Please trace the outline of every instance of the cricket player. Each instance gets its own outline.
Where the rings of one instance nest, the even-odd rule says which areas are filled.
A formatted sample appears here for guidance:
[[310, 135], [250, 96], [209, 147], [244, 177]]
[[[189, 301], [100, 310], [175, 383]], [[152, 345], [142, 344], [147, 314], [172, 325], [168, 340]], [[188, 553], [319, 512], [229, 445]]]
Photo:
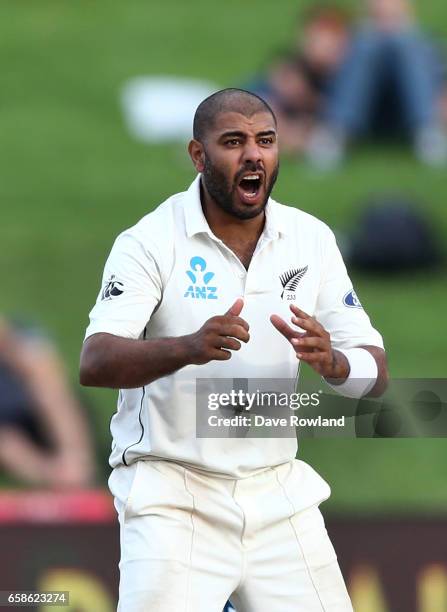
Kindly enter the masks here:
[[200, 438], [196, 434], [195, 379], [295, 379], [300, 361], [306, 362], [342, 394], [352, 397], [381, 395], [388, 379], [381, 335], [374, 329], [355, 294], [332, 232], [325, 224], [298, 209], [278, 204], [270, 196], [278, 175], [278, 147], [275, 115], [261, 98], [241, 90], [229, 89], [217, 92], [202, 102], [196, 111], [189, 153], [198, 175], [187, 191], [172, 196], [116, 239], [105, 267], [102, 287], [92, 311], [81, 356], [80, 377], [82, 385], [119, 388], [118, 409], [111, 422], [113, 440], [109, 486], [114, 496], [121, 529], [120, 612], [221, 612], [229, 597], [239, 612], [345, 612], [353, 609], [318, 505], [330, 496], [330, 486], [307, 464], [296, 459], [297, 438], [269, 437]]

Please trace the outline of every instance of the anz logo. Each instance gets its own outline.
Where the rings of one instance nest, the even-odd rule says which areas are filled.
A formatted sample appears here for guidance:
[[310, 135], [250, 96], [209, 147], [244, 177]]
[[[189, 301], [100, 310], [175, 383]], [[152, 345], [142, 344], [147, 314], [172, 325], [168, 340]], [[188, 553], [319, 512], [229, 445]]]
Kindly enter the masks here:
[[208, 285], [216, 274], [209, 271], [205, 271], [207, 266], [206, 262], [202, 257], [196, 256], [191, 258], [190, 263], [190, 270], [187, 270], [186, 273], [192, 283], [187, 289], [184, 295], [185, 298], [202, 299], [217, 299], [217, 287]]

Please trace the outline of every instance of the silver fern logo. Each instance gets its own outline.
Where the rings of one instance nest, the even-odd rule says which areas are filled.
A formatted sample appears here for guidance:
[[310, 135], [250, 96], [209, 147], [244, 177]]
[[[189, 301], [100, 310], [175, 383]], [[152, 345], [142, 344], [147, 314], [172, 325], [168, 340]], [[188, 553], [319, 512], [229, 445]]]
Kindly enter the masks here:
[[281, 275], [280, 279], [283, 289], [281, 294], [281, 298], [283, 298], [285, 292], [290, 292], [294, 293], [297, 288], [299, 283], [302, 279], [308, 270], [308, 266], [298, 269], [293, 269], [289, 270]]

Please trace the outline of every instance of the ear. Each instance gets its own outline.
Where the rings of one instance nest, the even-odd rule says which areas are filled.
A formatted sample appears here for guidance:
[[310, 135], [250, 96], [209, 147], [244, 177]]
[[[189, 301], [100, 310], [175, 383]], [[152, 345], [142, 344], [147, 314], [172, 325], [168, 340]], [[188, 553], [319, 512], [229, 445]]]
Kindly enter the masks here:
[[203, 146], [199, 141], [192, 139], [188, 146], [188, 151], [194, 165], [196, 169], [199, 173], [203, 172], [205, 164], [205, 154]]

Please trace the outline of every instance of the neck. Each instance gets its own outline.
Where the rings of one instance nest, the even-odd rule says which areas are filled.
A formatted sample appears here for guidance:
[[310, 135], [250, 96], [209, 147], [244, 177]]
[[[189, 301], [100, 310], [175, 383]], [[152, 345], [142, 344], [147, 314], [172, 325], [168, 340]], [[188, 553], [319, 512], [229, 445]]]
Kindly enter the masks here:
[[254, 218], [248, 219], [240, 219], [228, 213], [219, 206], [211, 196], [201, 180], [200, 187], [200, 191], [202, 208], [206, 219], [214, 235], [227, 244], [247, 242], [245, 243], [257, 242], [263, 230], [265, 223], [265, 210]]

